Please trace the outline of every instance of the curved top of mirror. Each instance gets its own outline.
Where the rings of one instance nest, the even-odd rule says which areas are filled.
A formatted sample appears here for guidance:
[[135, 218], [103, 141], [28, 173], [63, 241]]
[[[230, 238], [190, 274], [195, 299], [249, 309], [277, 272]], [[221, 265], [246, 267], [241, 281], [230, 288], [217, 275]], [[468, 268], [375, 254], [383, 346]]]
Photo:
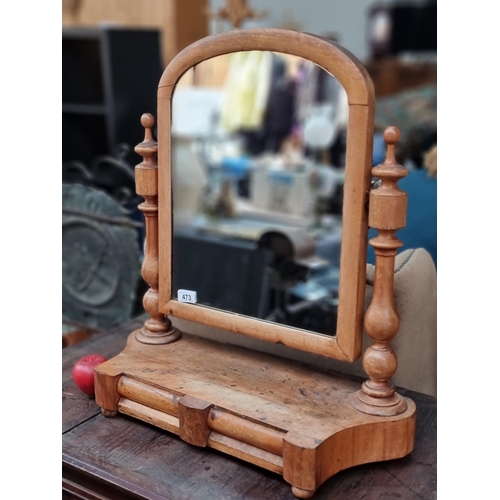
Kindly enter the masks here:
[[374, 105], [374, 90], [373, 83], [365, 68], [357, 58], [347, 50], [336, 43], [329, 40], [315, 35], [280, 29], [249, 29], [226, 32], [203, 38], [182, 50], [169, 64], [164, 71], [160, 80], [158, 98], [170, 96], [178, 80], [187, 70], [203, 61], [220, 55], [243, 51], [271, 51], [298, 56], [311, 61], [324, 69], [337, 78], [347, 93], [349, 105]]
[[[276, 29], [251, 29], [224, 33], [208, 37], [192, 44], [177, 55], [163, 73], [158, 90], [158, 187], [159, 229], [159, 311], [165, 314], [190, 320], [298, 349], [347, 361], [357, 360], [361, 354], [365, 285], [367, 234], [367, 202], [370, 183], [374, 118], [374, 94], [372, 82], [366, 71], [357, 59], [343, 48], [325, 39], [312, 35]], [[346, 142], [344, 187], [342, 217], [342, 238], [336, 336], [328, 336], [203, 305], [183, 302], [176, 299], [177, 290], [172, 290], [172, 255], [174, 224], [172, 214], [173, 201], [172, 188], [173, 177], [172, 128], [172, 97], [180, 78], [191, 68], [207, 60], [240, 51], [269, 51], [301, 57], [314, 63], [338, 79], [346, 91], [349, 107]], [[284, 253], [291, 252], [283, 246], [285, 240], [281, 234], [269, 234], [259, 245], [285, 248]], [[285, 236], [288, 242], [300, 241], [302, 237], [299, 230], [294, 236], [293, 231]], [[298, 245], [299, 253], [304, 250]]]

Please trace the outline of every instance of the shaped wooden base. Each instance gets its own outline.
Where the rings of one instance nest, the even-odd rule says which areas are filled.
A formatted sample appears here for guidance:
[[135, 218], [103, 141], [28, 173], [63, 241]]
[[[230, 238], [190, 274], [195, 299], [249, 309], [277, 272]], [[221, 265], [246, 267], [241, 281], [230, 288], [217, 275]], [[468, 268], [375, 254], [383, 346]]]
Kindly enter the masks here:
[[184, 441], [196, 446], [211, 447], [282, 475], [292, 486], [292, 493], [299, 498], [310, 498], [323, 482], [339, 471], [360, 464], [404, 457], [413, 450], [415, 430], [415, 403], [405, 398], [407, 409], [399, 415], [380, 417], [358, 411], [348, 402], [359, 388], [359, 384], [335, 377], [331, 374], [284, 359], [202, 339], [184, 334], [178, 341], [164, 345], [149, 345], [138, 342], [133, 331], [123, 353], [95, 368], [96, 400], [105, 416], [114, 416], [118, 411], [179, 435]]

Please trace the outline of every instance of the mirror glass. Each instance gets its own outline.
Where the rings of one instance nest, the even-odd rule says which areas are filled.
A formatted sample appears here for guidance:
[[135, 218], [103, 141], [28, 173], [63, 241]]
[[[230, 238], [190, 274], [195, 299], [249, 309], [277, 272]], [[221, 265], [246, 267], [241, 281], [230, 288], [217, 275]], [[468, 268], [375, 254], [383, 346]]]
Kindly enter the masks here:
[[189, 302], [329, 336], [335, 336], [337, 319], [345, 150], [348, 111], [347, 96], [337, 79], [311, 62], [295, 56], [265, 51], [247, 51], [220, 56], [203, 62], [183, 75], [173, 94], [172, 117], [173, 255], [172, 260], [172, 299]]

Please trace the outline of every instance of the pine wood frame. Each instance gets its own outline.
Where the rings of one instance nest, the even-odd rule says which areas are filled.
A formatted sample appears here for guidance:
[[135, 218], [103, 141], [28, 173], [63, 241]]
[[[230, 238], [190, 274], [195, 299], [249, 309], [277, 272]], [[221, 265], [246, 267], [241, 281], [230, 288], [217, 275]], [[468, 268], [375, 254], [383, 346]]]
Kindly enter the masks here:
[[[397, 370], [397, 358], [389, 343], [400, 327], [394, 299], [394, 265], [397, 249], [403, 244], [394, 234], [405, 225], [407, 196], [396, 184], [407, 172], [395, 160], [395, 147], [400, 135], [396, 127], [388, 127], [383, 135], [388, 148], [385, 161], [371, 170], [381, 181], [381, 186], [369, 192], [369, 218], [366, 222], [366, 207], [369, 173], [365, 163], [371, 150], [373, 115], [372, 89], [365, 74], [346, 52], [316, 37], [278, 30], [250, 30], [211, 37], [192, 46], [165, 71], [159, 91], [160, 146], [153, 139], [154, 116], [146, 114], [141, 117], [146, 137], [135, 149], [144, 159], [136, 168], [136, 191], [146, 200], [138, 207], [145, 213], [146, 241], [142, 275], [150, 287], [142, 300], [148, 316], [143, 327], [130, 333], [125, 349], [118, 355], [95, 368], [95, 398], [104, 416], [111, 417], [123, 413], [179, 435], [185, 442], [195, 446], [210, 447], [283, 475], [297, 498], [310, 498], [322, 483], [341, 470], [360, 464], [403, 457], [412, 451], [415, 439], [415, 403], [396, 392], [390, 378]], [[340, 69], [336, 74], [348, 91], [351, 109], [349, 155], [352, 161], [347, 177], [345, 225], [342, 262], [344, 301], [352, 296], [356, 305], [344, 304], [342, 340], [356, 355], [362, 340], [356, 328], [350, 337], [347, 325], [361, 329], [364, 295], [366, 224], [378, 230], [378, 235], [369, 242], [375, 248], [376, 266], [373, 297], [364, 319], [364, 326], [373, 343], [363, 355], [363, 367], [369, 378], [360, 386], [337, 375], [276, 357], [229, 345], [203, 340], [175, 329], [165, 314], [171, 314], [314, 352], [329, 348], [328, 355], [345, 359], [344, 344], [332, 339], [203, 307], [191, 307], [170, 300], [169, 284], [172, 235], [171, 231], [170, 155], [170, 101], [176, 80], [194, 63], [231, 49], [264, 49], [272, 44], [268, 37], [275, 37], [272, 46], [274, 50], [308, 56], [313, 61], [324, 60], [307, 53], [313, 47], [322, 55], [337, 54]], [[158, 227], [158, 206], [164, 224]], [[359, 80], [348, 78], [350, 74], [361, 75]], [[160, 173], [156, 163], [158, 155], [162, 166]], [[356, 184], [355, 168], [361, 185]], [[353, 136], [361, 143], [354, 145]]]
[[[159, 237], [159, 311], [165, 314], [216, 327], [309, 352], [351, 362], [361, 356], [365, 286], [365, 270], [368, 226], [367, 211], [373, 142], [374, 108], [374, 91], [372, 82], [366, 70], [356, 58], [346, 50], [333, 42], [313, 35], [278, 29], [253, 29], [228, 32], [205, 38], [191, 45], [178, 54], [164, 71], [158, 88], [158, 199]], [[273, 51], [295, 55], [311, 61], [335, 76], [346, 90], [349, 106], [343, 210], [343, 223], [340, 268], [339, 303], [336, 335], [331, 337], [195, 304], [182, 303], [172, 298], [171, 282], [172, 264], [171, 124], [171, 103], [176, 84], [185, 72], [203, 61], [225, 54], [249, 50]]]

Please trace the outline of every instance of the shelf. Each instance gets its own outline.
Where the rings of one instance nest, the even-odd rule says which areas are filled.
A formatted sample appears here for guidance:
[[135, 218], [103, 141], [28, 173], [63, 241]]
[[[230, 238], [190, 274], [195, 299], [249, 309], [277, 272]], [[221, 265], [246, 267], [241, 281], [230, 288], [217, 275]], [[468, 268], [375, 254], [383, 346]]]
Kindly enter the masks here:
[[108, 108], [106, 105], [92, 104], [78, 104], [62, 103], [62, 112], [65, 113], [79, 114], [94, 115], [104, 115], [108, 112]]
[[155, 112], [157, 86], [161, 75], [159, 30], [147, 29], [127, 29], [116, 27], [64, 29], [62, 36], [62, 89], [63, 161], [78, 160], [89, 165], [97, 156], [113, 155], [118, 144], [125, 144], [130, 148], [124, 159], [134, 165], [138, 159], [132, 148], [145, 136], [139, 119], [144, 112]]
[[102, 54], [99, 40], [89, 39], [65, 39], [62, 45], [62, 102], [73, 102], [93, 104], [103, 102], [105, 97], [103, 85], [102, 60]]

